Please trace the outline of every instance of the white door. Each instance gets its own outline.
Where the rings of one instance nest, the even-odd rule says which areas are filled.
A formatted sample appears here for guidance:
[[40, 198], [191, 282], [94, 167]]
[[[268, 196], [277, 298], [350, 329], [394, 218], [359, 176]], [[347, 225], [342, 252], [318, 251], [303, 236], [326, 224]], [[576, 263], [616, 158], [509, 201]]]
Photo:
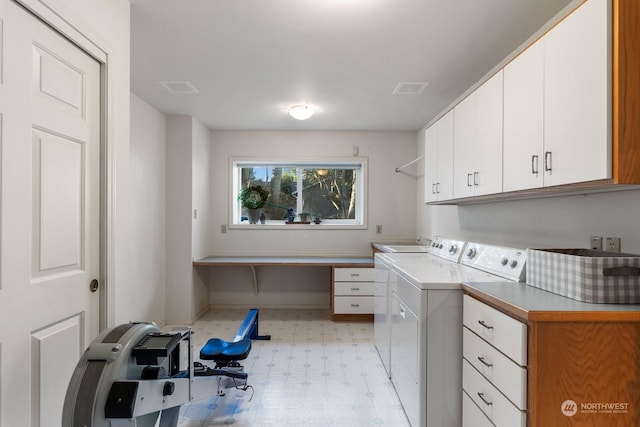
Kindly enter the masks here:
[[10, 0], [0, 0], [0, 142], [1, 152], [0, 305], [0, 423], [1, 427], [24, 426], [60, 426], [63, 400], [68, 381], [82, 351], [98, 333], [99, 292], [90, 292], [90, 281], [99, 278], [100, 142], [100, 65], [74, 45], [29, 14]]

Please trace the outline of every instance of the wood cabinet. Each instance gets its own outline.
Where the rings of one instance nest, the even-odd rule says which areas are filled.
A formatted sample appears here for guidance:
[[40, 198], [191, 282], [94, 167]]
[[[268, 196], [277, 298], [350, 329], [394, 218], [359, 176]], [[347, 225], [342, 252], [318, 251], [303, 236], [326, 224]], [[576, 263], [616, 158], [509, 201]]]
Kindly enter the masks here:
[[[480, 425], [489, 418], [496, 425], [539, 427], [558, 426], [593, 426], [622, 427], [639, 425], [640, 416], [640, 323], [640, 306], [586, 304], [521, 284], [465, 284], [465, 316], [468, 302], [507, 317], [506, 321], [487, 320], [485, 325], [496, 327], [488, 333], [497, 336], [505, 324], [524, 325], [525, 385], [526, 406], [520, 409], [522, 415], [526, 414], [526, 425], [514, 410], [519, 405], [518, 382], [521, 377], [517, 370], [502, 376], [500, 380], [495, 379], [499, 363], [490, 353], [479, 353], [486, 363], [494, 365], [488, 372], [483, 372], [483, 364], [466, 362], [466, 375], [471, 378], [469, 387], [476, 385], [475, 401], [463, 391], [463, 419], [472, 420], [465, 425]], [[506, 398], [507, 402], [488, 405], [477, 396], [478, 391], [489, 403], [492, 392], [499, 399]], [[468, 340], [462, 352], [469, 359], [475, 358], [478, 346], [468, 351]], [[518, 365], [518, 353], [502, 352], [513, 364]], [[479, 339], [486, 341], [482, 330], [470, 331]], [[509, 342], [517, 345], [520, 341], [512, 330]], [[506, 343], [490, 343], [493, 348], [503, 350]], [[478, 419], [480, 412], [486, 419]]]
[[332, 320], [366, 320], [373, 321], [375, 284], [375, 272], [374, 268], [347, 268], [333, 267], [332, 272]]
[[449, 200], [453, 199], [453, 146], [454, 142], [453, 135], [454, 130], [453, 113], [452, 109], [425, 131], [425, 202]]
[[454, 198], [461, 198], [498, 193], [502, 192], [502, 134], [503, 112], [503, 71], [501, 70], [483, 84], [454, 108], [454, 175], [453, 179], [454, 185], [453, 194]]

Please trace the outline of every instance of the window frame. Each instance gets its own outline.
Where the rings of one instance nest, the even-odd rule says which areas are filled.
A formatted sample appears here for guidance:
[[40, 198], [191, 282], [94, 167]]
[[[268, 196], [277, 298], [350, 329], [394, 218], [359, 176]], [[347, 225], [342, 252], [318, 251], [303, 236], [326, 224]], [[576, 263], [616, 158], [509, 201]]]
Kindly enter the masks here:
[[[295, 158], [273, 157], [229, 157], [229, 167], [228, 228], [233, 229], [304, 229], [367, 229], [368, 158], [363, 157], [339, 157]], [[240, 168], [247, 165], [268, 166], [273, 165], [279, 167], [319, 167], [336, 168], [342, 166], [358, 166], [358, 175], [356, 181], [356, 218], [352, 220], [323, 219], [320, 224], [287, 224], [284, 220], [269, 220], [264, 224], [248, 224], [248, 222], [239, 222], [241, 211], [240, 203], [237, 199], [241, 178]]]

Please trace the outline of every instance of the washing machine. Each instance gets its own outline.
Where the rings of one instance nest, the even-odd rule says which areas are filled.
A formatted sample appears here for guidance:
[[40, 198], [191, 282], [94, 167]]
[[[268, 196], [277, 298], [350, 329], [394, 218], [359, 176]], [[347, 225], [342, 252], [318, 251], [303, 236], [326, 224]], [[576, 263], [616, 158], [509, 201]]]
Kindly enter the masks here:
[[428, 245], [421, 246], [415, 245], [401, 245], [383, 246], [388, 252], [374, 254], [375, 276], [374, 299], [374, 342], [387, 375], [390, 377], [390, 336], [391, 320], [390, 311], [391, 293], [389, 279], [389, 273], [393, 264], [398, 262], [407, 263], [427, 264], [434, 262], [458, 263], [463, 252], [466, 242], [437, 236], [432, 238]]
[[414, 427], [460, 427], [462, 420], [462, 282], [494, 282], [500, 280], [515, 282], [524, 280], [525, 250], [473, 243], [468, 243], [462, 254], [460, 264], [430, 256], [428, 262], [417, 263], [398, 260], [391, 265], [389, 272], [389, 290], [391, 295], [389, 308], [390, 330], [390, 377], [410, 423]]

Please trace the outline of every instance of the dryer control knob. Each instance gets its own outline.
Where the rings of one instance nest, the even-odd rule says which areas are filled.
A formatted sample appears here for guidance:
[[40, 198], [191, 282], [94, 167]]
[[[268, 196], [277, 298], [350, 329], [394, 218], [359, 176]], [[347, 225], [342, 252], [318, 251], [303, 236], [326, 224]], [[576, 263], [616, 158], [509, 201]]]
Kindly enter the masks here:
[[449, 252], [450, 254], [454, 254], [457, 253], [458, 249], [457, 245], [452, 245], [451, 247], [450, 245]]
[[516, 260], [512, 260], [510, 264], [511, 269], [516, 268], [517, 264], [518, 266], [518, 261]]
[[475, 257], [477, 252], [475, 248], [470, 248], [467, 253], [467, 257], [471, 259]]
[[500, 264], [504, 266], [507, 265], [508, 261], [509, 261], [507, 257], [503, 257], [500, 262], [502, 263]]

